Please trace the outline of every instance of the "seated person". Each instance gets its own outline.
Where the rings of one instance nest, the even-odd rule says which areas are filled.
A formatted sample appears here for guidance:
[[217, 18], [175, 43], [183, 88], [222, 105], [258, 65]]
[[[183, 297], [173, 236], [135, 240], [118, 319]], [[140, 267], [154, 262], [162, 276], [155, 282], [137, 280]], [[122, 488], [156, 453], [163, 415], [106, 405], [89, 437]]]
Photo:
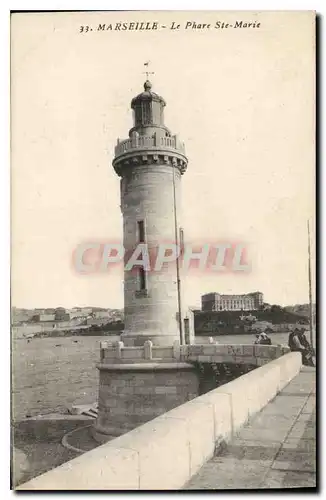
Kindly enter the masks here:
[[295, 328], [294, 331], [289, 334], [288, 346], [289, 346], [292, 352], [301, 352], [302, 358], [302, 364], [308, 366], [315, 366], [312, 357], [311, 347], [302, 330]]
[[262, 332], [260, 334], [256, 334], [257, 340], [256, 338], [255, 344], [266, 345], [270, 345], [272, 344], [271, 340], [267, 335], [266, 333]]

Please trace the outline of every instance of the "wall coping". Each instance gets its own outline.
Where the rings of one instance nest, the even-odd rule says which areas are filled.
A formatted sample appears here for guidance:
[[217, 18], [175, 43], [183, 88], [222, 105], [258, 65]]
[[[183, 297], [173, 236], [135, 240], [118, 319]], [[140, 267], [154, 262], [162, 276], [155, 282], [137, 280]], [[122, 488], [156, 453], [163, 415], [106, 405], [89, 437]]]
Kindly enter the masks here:
[[165, 362], [209, 362], [224, 363], [222, 362], [251, 364], [260, 366], [291, 351], [287, 346], [275, 345], [235, 344], [217, 344], [212, 341], [208, 344], [196, 344], [180, 345], [180, 341], [175, 341], [172, 346], [155, 346], [150, 340], [146, 340], [143, 346], [126, 347], [122, 341], [118, 341], [111, 345], [106, 342], [101, 342], [100, 351], [100, 369], [105, 369], [105, 365], [113, 369], [112, 365], [126, 363], [134, 364], [146, 362], [152, 363]]

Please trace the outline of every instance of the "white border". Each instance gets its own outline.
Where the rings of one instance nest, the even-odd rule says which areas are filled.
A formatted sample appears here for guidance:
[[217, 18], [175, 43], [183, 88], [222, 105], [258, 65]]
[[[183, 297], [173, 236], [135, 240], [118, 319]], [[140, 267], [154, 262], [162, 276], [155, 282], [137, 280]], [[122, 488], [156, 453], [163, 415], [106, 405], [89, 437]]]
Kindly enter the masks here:
[[251, 10], [315, 10], [323, 13], [323, 0], [264, 0], [247, 1], [235, 0], [205, 0], [189, 2], [185, 2], [180, 0], [168, 0], [155, 2], [148, 0], [144, 0], [136, 2], [131, 0], [112, 1], [102, 0], [75, 0], [47, 1], [46, 3], [40, 0], [31, 0], [27, 2], [23, 0], [13, 0], [7, 2], [8, 8], [17, 10], [118, 10], [187, 10], [185, 11], [194, 10], [238, 10], [238, 11]]
[[[9, 62], [10, 45], [9, 10], [16, 10], [127, 10], [265, 10], [314, 10], [321, 15], [321, 24], [325, 23], [326, 0], [288, 0], [242, 1], [231, 0], [221, 1], [203, 0], [196, 2], [182, 2], [178, 0], [157, 1], [154, 6], [152, 1], [145, 0], [137, 2], [122, 0], [118, 1], [92, 0], [63, 0], [54, 2], [50, 0], [45, 3], [44, 0], [16, 1], [5, 0], [1, 3], [0, 12], [1, 60], [1, 76], [0, 81], [1, 141], [2, 164], [0, 170], [0, 215], [2, 234], [0, 249], [1, 253], [1, 268], [0, 277], [1, 295], [0, 299], [1, 309], [0, 319], [1, 323], [1, 350], [2, 354], [1, 367], [1, 430], [1, 468], [0, 485], [1, 499], [9, 498], [14, 493], [9, 491], [10, 435], [9, 431], [10, 399], [9, 389], [10, 379], [10, 338], [9, 334], [10, 318], [9, 286], [10, 280], [9, 270], [10, 250], [10, 160], [9, 146], [10, 134], [9, 130], [10, 116], [9, 94], [10, 82]], [[322, 67], [323, 55], [325, 48], [325, 34], [321, 31], [319, 69], [320, 77], [322, 82], [324, 72]], [[326, 229], [325, 202], [320, 213], [321, 219], [320, 236]], [[322, 146], [326, 141], [324, 129], [320, 131], [320, 163], [323, 157], [322, 152]], [[326, 301], [323, 296], [319, 306], [319, 310], [326, 310]], [[324, 188], [324, 175], [322, 175], [322, 165], [320, 164], [320, 182]], [[325, 103], [320, 111], [320, 123], [324, 115]], [[321, 465], [320, 478], [324, 477], [324, 464]], [[325, 359], [324, 352], [319, 354], [320, 360]], [[323, 269], [320, 276], [321, 283], [325, 274]], [[320, 450], [326, 449], [320, 439]], [[85, 498], [93, 498], [94, 494], [88, 494]], [[45, 498], [45, 494], [39, 494], [39, 498]], [[321, 95], [318, 102], [321, 104]], [[320, 194], [320, 200], [324, 197]], [[218, 495], [224, 494], [218, 491]], [[242, 495], [238, 493], [233, 496]], [[320, 84], [320, 94], [322, 89]]]

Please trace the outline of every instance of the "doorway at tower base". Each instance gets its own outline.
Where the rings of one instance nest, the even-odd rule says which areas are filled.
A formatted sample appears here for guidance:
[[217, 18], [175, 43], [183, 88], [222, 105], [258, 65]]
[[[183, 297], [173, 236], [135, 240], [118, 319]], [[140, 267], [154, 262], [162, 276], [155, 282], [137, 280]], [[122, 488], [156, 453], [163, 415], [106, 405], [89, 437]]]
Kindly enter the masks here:
[[103, 443], [114, 437], [124, 434], [145, 423], [184, 403], [199, 396], [199, 379], [197, 371], [192, 364], [173, 361], [169, 362], [141, 361], [130, 361], [123, 363], [102, 364], [98, 365], [100, 373], [99, 388], [98, 417], [93, 428], [93, 436], [97, 442]]

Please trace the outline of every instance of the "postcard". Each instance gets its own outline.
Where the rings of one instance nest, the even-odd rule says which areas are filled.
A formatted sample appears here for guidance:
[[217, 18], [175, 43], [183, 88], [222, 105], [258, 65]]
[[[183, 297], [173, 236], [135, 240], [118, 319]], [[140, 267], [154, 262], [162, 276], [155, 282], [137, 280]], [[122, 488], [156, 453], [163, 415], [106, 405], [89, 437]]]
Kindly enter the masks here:
[[229, 11], [86, 11], [16, 12], [11, 15], [11, 206], [12, 488], [19, 490], [220, 490], [316, 488], [316, 337], [315, 296], [316, 28], [315, 11]]

